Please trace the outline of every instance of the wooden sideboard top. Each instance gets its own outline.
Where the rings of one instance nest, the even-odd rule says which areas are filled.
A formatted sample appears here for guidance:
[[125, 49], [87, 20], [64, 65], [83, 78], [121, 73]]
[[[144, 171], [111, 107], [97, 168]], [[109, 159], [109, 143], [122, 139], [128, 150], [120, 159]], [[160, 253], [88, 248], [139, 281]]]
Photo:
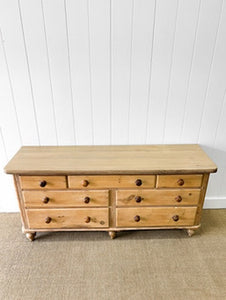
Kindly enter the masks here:
[[199, 145], [138, 145], [134, 146], [23, 146], [9, 162], [4, 169], [7, 174], [24, 174], [29, 175], [33, 174], [37, 175], [84, 174], [154, 174], [195, 173], [211, 173], [217, 171], [217, 167], [206, 154]]

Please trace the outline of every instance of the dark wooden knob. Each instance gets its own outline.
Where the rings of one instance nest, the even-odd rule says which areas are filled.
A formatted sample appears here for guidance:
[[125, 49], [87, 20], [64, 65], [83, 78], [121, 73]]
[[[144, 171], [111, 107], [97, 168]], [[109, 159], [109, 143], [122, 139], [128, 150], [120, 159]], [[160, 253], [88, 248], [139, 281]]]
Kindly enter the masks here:
[[85, 197], [84, 199], [84, 203], [88, 204], [90, 201], [90, 197]]
[[135, 199], [136, 202], [139, 203], [140, 203], [142, 199], [141, 196], [136, 196]]
[[182, 200], [182, 198], [179, 194], [176, 198], [175, 196], [175, 199], [177, 202], [181, 202]]
[[88, 215], [85, 220], [86, 223], [88, 223], [92, 220], [91, 219]]
[[139, 222], [140, 220], [140, 216], [138, 215], [137, 214], [134, 218], [135, 223], [136, 222]]
[[45, 223], [49, 224], [52, 220], [51, 217], [46, 217], [45, 222]]
[[177, 215], [175, 215], [171, 218], [176, 222], [179, 220], [179, 216]]
[[137, 186], [141, 186], [142, 184], [142, 180], [141, 179], [137, 179], [135, 182], [135, 183]]
[[45, 187], [47, 183], [44, 179], [43, 181], [40, 182], [40, 187]]
[[177, 182], [177, 183], [179, 186], [183, 186], [184, 184], [184, 180], [183, 179], [179, 179]]
[[43, 198], [42, 202], [46, 204], [48, 203], [50, 199], [48, 198], [50, 197], [47, 197]]
[[83, 180], [82, 185], [83, 187], [87, 187], [89, 185], [89, 181], [87, 180]]

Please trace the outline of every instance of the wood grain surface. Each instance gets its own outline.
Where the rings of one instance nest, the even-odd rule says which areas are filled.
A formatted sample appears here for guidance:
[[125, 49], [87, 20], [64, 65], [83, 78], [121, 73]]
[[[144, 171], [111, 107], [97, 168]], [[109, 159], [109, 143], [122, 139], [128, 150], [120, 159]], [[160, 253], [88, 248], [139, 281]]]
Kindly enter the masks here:
[[211, 161], [199, 145], [148, 145], [140, 146], [135, 146], [41, 146], [26, 146], [22, 147], [7, 165], [4, 172], [11, 174], [44, 175], [77, 174], [158, 174], [203, 173], [216, 172], [217, 168], [215, 164]]

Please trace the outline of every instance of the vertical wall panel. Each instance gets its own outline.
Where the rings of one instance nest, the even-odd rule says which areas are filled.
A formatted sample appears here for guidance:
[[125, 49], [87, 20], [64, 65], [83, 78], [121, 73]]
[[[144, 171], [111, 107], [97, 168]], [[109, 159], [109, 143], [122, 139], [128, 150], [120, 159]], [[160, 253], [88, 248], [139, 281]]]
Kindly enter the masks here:
[[57, 134], [59, 144], [74, 144], [76, 141], [76, 124], [74, 121], [74, 96], [72, 90], [71, 82], [70, 55], [67, 37], [67, 24], [65, 6], [63, 0], [43, 0], [43, 14], [46, 34], [46, 38], [49, 60], [50, 73], [51, 79], [56, 120]]
[[79, 144], [93, 144], [93, 124], [91, 84], [90, 69], [89, 40], [88, 4], [86, 0], [70, 0], [66, 2], [66, 8], [68, 24], [68, 28], [69, 44], [71, 65], [72, 87], [74, 99], [74, 111], [76, 128], [77, 142]]
[[112, 32], [112, 140], [113, 144], [128, 144], [129, 120], [130, 75], [130, 66], [132, 46], [131, 41], [132, 37], [133, 17], [134, 2], [130, 0], [123, 1], [119, 0], [114, 0], [112, 3], [112, 22], [111, 26]]
[[[21, 20], [24, 33], [24, 38], [28, 56], [28, 61], [30, 70], [32, 86], [34, 95], [34, 100], [37, 117], [40, 139], [41, 144], [53, 145], [57, 143], [56, 130], [55, 123], [54, 112], [48, 68], [44, 31], [41, 6], [41, 0], [36, 1], [22, 0], [18, 2], [21, 13]], [[48, 120], [48, 126], [46, 126], [46, 121], [42, 120]]]
[[12, 87], [10, 83], [10, 79], [7, 67], [7, 62], [5, 54], [3, 42], [0, 35], [0, 76], [0, 126], [2, 141], [3, 146], [3, 136], [5, 137], [4, 142], [5, 148], [8, 158], [12, 157], [21, 145], [22, 141], [21, 136], [16, 109], [14, 102], [15, 101]]
[[[220, 167], [218, 173], [213, 177], [209, 188], [208, 195], [214, 196], [216, 190], [218, 190], [219, 195], [221, 196], [226, 194], [225, 175], [226, 177], [226, 139], [225, 130], [222, 126], [225, 122], [225, 99], [226, 87], [225, 83], [226, 73], [226, 58], [225, 60], [226, 46], [225, 40], [226, 32], [226, 5], [223, 5], [215, 44], [214, 54], [206, 95], [205, 104], [203, 108], [201, 123], [201, 127], [199, 133], [199, 143], [208, 146], [209, 155], [213, 158]], [[213, 150], [212, 146], [214, 146], [215, 150]], [[222, 149], [220, 151], [216, 149]]]
[[3, 169], [8, 159], [6, 152], [5, 142], [3, 136], [2, 132], [2, 128], [0, 126], [0, 176], [1, 188], [1, 192], [0, 211], [1, 212], [17, 211], [18, 209], [16, 194], [14, 187], [13, 180], [11, 176], [6, 176], [4, 173]]
[[226, 45], [225, 41], [226, 33], [226, 4], [222, 8], [221, 18], [219, 21], [218, 30], [215, 43], [215, 47], [213, 55], [213, 59], [210, 71], [208, 85], [206, 88], [206, 95], [203, 109], [202, 116], [199, 133], [199, 138], [198, 142], [209, 146], [213, 145], [215, 140], [216, 132], [218, 124], [218, 120], [220, 116], [226, 88], [225, 86], [226, 70], [226, 59], [225, 61]]
[[93, 118], [94, 122], [93, 126], [94, 134], [94, 144], [110, 144], [110, 122], [111, 124], [110, 115], [110, 45], [110, 0], [89, 0], [88, 4], [90, 49], [91, 61], [92, 98], [93, 104]]
[[178, 5], [178, 0], [168, 1], [161, 0], [156, 2], [156, 17], [155, 22], [154, 43], [152, 63], [152, 72], [150, 86], [149, 107], [149, 111], [148, 115], [149, 119], [147, 135], [147, 143], [162, 143], [163, 139], [164, 130], [165, 112], [167, 104], [167, 97], [171, 70], [176, 24]]
[[169, 88], [166, 112], [167, 113], [164, 126], [164, 143], [178, 143], [180, 139], [181, 128], [183, 123], [184, 111], [185, 102], [186, 102], [187, 87], [189, 83], [190, 72], [191, 68], [193, 55], [196, 44], [196, 35], [199, 19], [200, 1], [194, 0], [179, 1], [177, 22], [176, 26], [175, 41], [171, 75], [169, 79]]
[[139, 0], [134, 3], [133, 31], [132, 42], [131, 76], [130, 93], [130, 100], [129, 123], [129, 133], [128, 142], [133, 144], [135, 143], [144, 144], [146, 139], [146, 121], [149, 91], [150, 60], [152, 55], [153, 29], [155, 17], [155, 1], [145, 0]]
[[197, 34], [197, 40], [191, 75], [191, 79], [188, 91], [188, 97], [186, 106], [186, 110], [183, 127], [182, 128], [181, 142], [192, 143], [198, 143], [199, 131], [201, 124], [203, 110], [205, 103], [206, 92], [208, 87], [211, 68], [213, 58], [216, 39], [218, 30], [219, 22], [222, 6], [222, 1], [220, 0], [215, 1], [207, 0], [201, 2], [199, 26]]
[[[38, 131], [35, 112], [34, 112], [32, 88], [29, 75], [26, 55], [24, 47], [23, 37], [18, 6], [18, 1], [14, 0], [10, 0], [6, 1], [0, 1], [0, 24], [4, 46], [6, 53], [7, 61], [14, 97], [19, 123], [20, 130], [22, 138], [22, 143], [31, 145], [39, 143]], [[0, 101], [3, 101], [3, 97]]]
[[[0, 165], [1, 171], [6, 161], [18, 150], [21, 145], [58, 144], [88, 144], [199, 143], [219, 167], [218, 173], [211, 177], [207, 195], [213, 207], [226, 204], [226, 138], [225, 134], [226, 118], [226, 0], [122, 0], [0, 0]], [[11, 199], [15, 196], [11, 179], [0, 171], [0, 182], [4, 182], [3, 199], [0, 210], [9, 210], [17, 209], [16, 199], [13, 203]], [[214, 198], [219, 199], [215, 205]]]

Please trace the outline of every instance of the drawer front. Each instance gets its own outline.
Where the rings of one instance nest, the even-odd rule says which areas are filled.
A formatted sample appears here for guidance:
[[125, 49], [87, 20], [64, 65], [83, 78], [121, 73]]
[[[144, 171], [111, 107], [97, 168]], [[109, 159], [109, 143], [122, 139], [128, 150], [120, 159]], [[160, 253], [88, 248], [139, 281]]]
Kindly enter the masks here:
[[23, 195], [25, 206], [26, 208], [43, 207], [74, 207], [78, 206], [80, 207], [99, 206], [108, 206], [108, 196], [109, 192], [106, 190], [90, 191], [92, 190], [86, 191], [70, 191], [67, 190], [63, 191], [23, 191]]
[[200, 194], [200, 189], [170, 189], [158, 190], [118, 190], [116, 193], [116, 206], [133, 206], [156, 205], [160, 206], [169, 205], [179, 206], [188, 205], [197, 205], [199, 200]]
[[21, 188], [24, 189], [63, 189], [67, 187], [66, 181], [66, 177], [64, 176], [20, 176], [20, 180]]
[[135, 227], [133, 228], [142, 227], [157, 226], [161, 227], [174, 226], [176, 227], [181, 226], [190, 226], [194, 224], [197, 207], [168, 207], [164, 208], [154, 207], [142, 207], [138, 208], [136, 207], [130, 208], [126, 208], [116, 208], [116, 226], [119, 227]]
[[83, 208], [79, 209], [27, 209], [26, 211], [29, 227], [30, 228], [38, 229], [61, 228], [104, 228], [109, 226], [108, 208], [90, 208], [88, 209]]
[[136, 175], [138, 176], [130, 175], [121, 175], [123, 176], [115, 175], [108, 175], [104, 176], [69, 176], [68, 179], [69, 184], [69, 188], [82, 189], [87, 189], [110, 188], [136, 188], [134, 187], [141, 188], [150, 188], [154, 187], [155, 183], [155, 176], [153, 175]]
[[157, 177], [157, 181], [156, 186], [157, 188], [178, 187], [184, 188], [189, 187], [201, 187], [202, 181], [202, 177], [204, 176], [196, 174], [198, 175], [158, 175]]

